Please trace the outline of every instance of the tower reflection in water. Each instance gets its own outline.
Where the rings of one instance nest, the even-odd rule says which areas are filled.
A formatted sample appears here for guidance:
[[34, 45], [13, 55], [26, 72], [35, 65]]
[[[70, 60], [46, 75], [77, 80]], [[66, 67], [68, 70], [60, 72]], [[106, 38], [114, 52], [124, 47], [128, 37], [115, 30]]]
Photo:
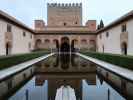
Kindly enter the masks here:
[[[45, 61], [40, 63], [50, 62], [47, 60], [53, 61], [48, 69], [47, 67], [45, 71], [45, 66], [41, 67], [43, 69], [39, 70], [35, 70], [37, 71], [36, 80], [35, 82], [38, 87], [38, 85], [40, 86], [44, 84], [45, 80], [47, 80], [48, 86], [48, 100], [55, 100], [55, 98], [57, 90], [58, 89], [62, 86], [69, 86], [73, 88], [75, 92], [76, 98], [76, 100], [82, 100], [83, 88], [82, 89], [83, 84], [83, 80], [84, 80], [90, 85], [95, 85], [96, 83], [96, 68], [97, 67], [93, 66], [95, 68], [89, 68], [89, 70], [84, 73], [84, 68], [82, 72], [82, 67], [85, 67], [80, 65], [82, 65], [81, 61], [78, 57], [73, 54], [74, 55], [67, 54], [63, 54], [59, 55], [55, 55], [57, 56], [53, 57], [53, 60], [49, 59], [48, 59]], [[62, 69], [57, 71], [50, 70], [53, 68]], [[87, 65], [85, 66], [90, 67], [91, 64], [90, 63], [86, 63]], [[42, 64], [40, 65], [44, 65], [46, 64]], [[72, 70], [75, 69], [74, 71]]]

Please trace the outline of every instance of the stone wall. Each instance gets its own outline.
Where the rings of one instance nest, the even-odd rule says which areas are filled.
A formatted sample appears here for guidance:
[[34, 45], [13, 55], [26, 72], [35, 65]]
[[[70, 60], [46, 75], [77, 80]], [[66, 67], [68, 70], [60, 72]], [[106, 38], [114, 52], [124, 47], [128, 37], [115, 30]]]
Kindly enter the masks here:
[[[133, 36], [133, 27], [132, 29], [133, 23], [133, 19], [126, 21], [120, 24], [105, 31], [98, 34], [97, 36], [97, 40], [98, 52], [114, 53], [117, 54], [123, 54], [122, 49], [122, 44], [125, 43], [126, 43], [127, 47], [127, 54], [129, 55], [133, 55], [133, 38], [132, 40]], [[126, 32], [122, 32], [122, 25], [126, 24], [124, 25], [126, 25]]]
[[[36, 47], [40, 47], [40, 49], [48, 49], [46, 48], [51, 49], [57, 48], [56, 47], [56, 43], [55, 45], [54, 40], [58, 40], [59, 44], [60, 47], [61, 43], [61, 39], [64, 37], [68, 37], [69, 41], [69, 45], [73, 44], [72, 43], [72, 40], [76, 40], [76, 42], [74, 46], [76, 47], [74, 48], [81, 49], [89, 49], [96, 46], [96, 35], [65, 35], [61, 34], [63, 35], [37, 35], [35, 36], [35, 40], [36, 42], [40, 40], [42, 42], [38, 44], [40, 45]], [[46, 43], [46, 40], [48, 40], [50, 41]], [[39, 43], [34, 43], [37, 44]], [[92, 42], [93, 40], [93, 44]]]
[[[8, 47], [9, 54], [14, 54], [23, 53], [27, 53], [34, 49], [34, 35], [30, 32], [13, 24], [0, 19], [0, 55], [6, 55], [7, 49], [7, 45]], [[7, 32], [7, 25], [10, 25], [11, 27], [11, 32]]]
[[51, 3], [53, 4], [48, 4], [47, 7], [47, 11], [48, 15], [47, 13], [48, 23], [47, 21], [48, 26], [81, 26], [82, 24], [82, 6], [81, 2], [80, 4], [61, 4]]

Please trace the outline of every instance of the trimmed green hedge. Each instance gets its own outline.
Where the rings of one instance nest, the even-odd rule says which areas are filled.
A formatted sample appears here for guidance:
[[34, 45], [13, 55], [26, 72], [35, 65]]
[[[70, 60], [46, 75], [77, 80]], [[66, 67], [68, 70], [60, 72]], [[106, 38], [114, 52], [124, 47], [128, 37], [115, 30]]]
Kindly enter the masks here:
[[20, 54], [8, 56], [1, 56], [0, 59], [0, 70], [3, 69], [7, 68], [20, 63], [33, 59], [41, 56], [45, 54], [51, 53], [49, 52], [48, 52], [44, 51], [46, 52], [42, 51], [40, 52], [35, 52], [23, 54]]
[[126, 68], [133, 70], [133, 56], [128, 56], [116, 54], [103, 53], [93, 52], [79, 52], [81, 53], [91, 57], [96, 58], [100, 60], [102, 60], [110, 63], [116, 65]]

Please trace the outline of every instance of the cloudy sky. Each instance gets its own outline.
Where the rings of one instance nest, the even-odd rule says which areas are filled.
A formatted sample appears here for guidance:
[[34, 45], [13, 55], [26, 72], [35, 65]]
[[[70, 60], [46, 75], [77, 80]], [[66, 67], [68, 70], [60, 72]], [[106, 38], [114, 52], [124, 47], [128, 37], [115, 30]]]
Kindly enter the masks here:
[[30, 27], [34, 27], [33, 26], [34, 19], [43, 19], [46, 23], [47, 17], [47, 5], [46, 7], [47, 2], [52, 3], [77, 3], [82, 2], [83, 6], [83, 23], [84, 23], [89, 19], [95, 19], [98, 23], [102, 18], [105, 24], [106, 25], [115, 20], [124, 14], [128, 13], [129, 11], [133, 10], [133, 0], [1, 0], [0, 3], [0, 10], [2, 10], [13, 16], [24, 23]]

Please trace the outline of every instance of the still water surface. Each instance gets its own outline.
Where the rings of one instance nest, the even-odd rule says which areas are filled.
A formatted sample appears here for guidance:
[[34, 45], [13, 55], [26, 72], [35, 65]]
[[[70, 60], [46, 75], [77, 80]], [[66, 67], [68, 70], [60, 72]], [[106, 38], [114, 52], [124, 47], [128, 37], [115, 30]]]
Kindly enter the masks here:
[[68, 86], [75, 90], [74, 91], [76, 98], [76, 100], [127, 100], [119, 93], [100, 76], [97, 73], [97, 66], [94, 64], [78, 56], [72, 55], [56, 55], [49, 58], [34, 65], [34, 76], [25, 84], [18, 90], [14, 93], [13, 93], [11, 97], [9, 97], [9, 100], [55, 100], [56, 95], [57, 93], [57, 89], [58, 89], [62, 86]]

